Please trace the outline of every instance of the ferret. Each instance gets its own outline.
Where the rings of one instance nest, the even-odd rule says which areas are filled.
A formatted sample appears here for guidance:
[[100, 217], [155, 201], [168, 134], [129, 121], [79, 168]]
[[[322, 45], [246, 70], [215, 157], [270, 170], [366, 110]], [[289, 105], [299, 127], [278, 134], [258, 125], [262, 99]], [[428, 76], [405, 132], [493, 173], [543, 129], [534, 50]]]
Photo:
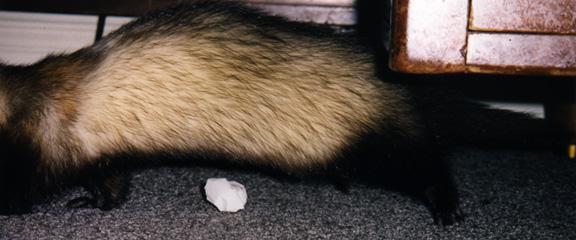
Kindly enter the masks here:
[[[129, 187], [129, 166], [151, 158], [130, 156], [176, 156], [191, 162], [201, 159], [223, 159], [227, 163], [269, 168], [295, 176], [321, 176], [343, 184], [358, 179], [385, 187], [387, 181], [399, 181], [425, 202], [437, 224], [450, 225], [463, 219], [456, 189], [426, 118], [420, 112], [409, 92], [399, 84], [384, 81], [377, 76], [373, 56], [349, 37], [336, 35], [322, 28], [287, 21], [235, 3], [198, 2], [169, 8], [142, 17], [129, 23], [92, 45], [69, 54], [51, 55], [29, 66], [0, 65], [0, 142], [2, 149], [0, 164], [0, 212], [4, 214], [26, 213], [46, 191], [74, 182], [86, 187], [91, 195], [71, 200], [68, 207], [86, 207], [110, 210], [125, 202]], [[390, 179], [390, 175], [400, 175], [401, 180]]]

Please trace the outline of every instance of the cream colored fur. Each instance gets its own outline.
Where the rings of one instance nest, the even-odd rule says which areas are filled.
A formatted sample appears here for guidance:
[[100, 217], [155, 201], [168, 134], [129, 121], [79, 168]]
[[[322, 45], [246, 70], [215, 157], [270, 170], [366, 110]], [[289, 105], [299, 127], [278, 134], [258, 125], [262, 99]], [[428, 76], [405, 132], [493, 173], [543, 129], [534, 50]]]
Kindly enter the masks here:
[[37, 137], [47, 166], [79, 166], [96, 161], [101, 157], [135, 150], [143, 152], [194, 152], [222, 154], [229, 157], [277, 167], [288, 170], [326, 166], [363, 135], [372, 131], [378, 131], [384, 121], [389, 126], [411, 131], [410, 121], [397, 121], [409, 118], [410, 108], [404, 104], [400, 91], [375, 80], [370, 58], [335, 42], [322, 42], [309, 36], [296, 36], [283, 32], [271, 33], [283, 41], [259, 41], [258, 36], [252, 36], [250, 27], [237, 27], [225, 33], [199, 33], [186, 29], [166, 34], [127, 34], [115, 33], [94, 48], [104, 49], [105, 55], [96, 67], [75, 84], [68, 84], [76, 94], [73, 100], [66, 98], [66, 102], [75, 109], [47, 107]]

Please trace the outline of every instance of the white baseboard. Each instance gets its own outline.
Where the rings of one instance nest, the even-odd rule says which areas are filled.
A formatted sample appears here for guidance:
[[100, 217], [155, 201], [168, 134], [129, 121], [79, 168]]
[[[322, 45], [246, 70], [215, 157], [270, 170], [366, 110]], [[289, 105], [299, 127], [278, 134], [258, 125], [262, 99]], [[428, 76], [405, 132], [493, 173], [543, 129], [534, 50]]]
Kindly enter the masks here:
[[97, 21], [97, 16], [76, 15], [14, 12], [0, 11], [0, 61], [11, 64], [27, 64], [32, 63], [42, 58], [48, 54], [70, 52], [74, 51], [93, 42], [95, 37], [95, 29]]

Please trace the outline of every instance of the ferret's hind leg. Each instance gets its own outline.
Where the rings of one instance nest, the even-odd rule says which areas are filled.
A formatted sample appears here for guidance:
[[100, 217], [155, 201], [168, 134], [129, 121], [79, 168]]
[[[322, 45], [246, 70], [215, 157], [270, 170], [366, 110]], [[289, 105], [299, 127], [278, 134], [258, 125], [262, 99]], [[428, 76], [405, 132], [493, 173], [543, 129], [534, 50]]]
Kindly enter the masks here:
[[464, 215], [459, 205], [459, 199], [456, 187], [449, 167], [441, 153], [436, 150], [423, 148], [410, 157], [423, 158], [421, 159], [416, 159], [417, 162], [412, 166], [411, 177], [414, 181], [413, 184], [416, 195], [420, 195], [427, 204], [430, 210], [435, 224], [442, 226], [451, 225], [460, 222], [464, 219]]
[[442, 226], [451, 225], [463, 221], [464, 217], [459, 205], [459, 198], [456, 186], [452, 176], [450, 167], [446, 160], [443, 152], [439, 149], [437, 145], [429, 141], [417, 141], [406, 145], [402, 144], [396, 148], [394, 157], [396, 161], [400, 161], [400, 170], [399, 172], [402, 176], [398, 179], [404, 179], [402, 182], [401, 190], [421, 200], [426, 204], [430, 211], [435, 224]]
[[399, 134], [395, 137], [376, 135], [366, 139], [360, 146], [361, 151], [354, 163], [355, 174], [359, 179], [371, 184], [375, 184], [399, 190], [424, 202], [428, 207], [436, 224], [443, 226], [454, 224], [463, 220], [463, 215], [460, 209], [457, 190], [443, 152], [437, 144], [422, 136], [415, 138], [405, 138]]
[[[85, 196], [74, 199], [67, 203], [67, 207], [72, 208], [97, 208], [103, 210], [111, 210], [119, 206], [126, 201], [129, 189], [130, 181], [130, 177], [128, 172], [126, 169], [109, 166], [94, 166], [83, 171], [80, 182], [90, 194], [90, 196]], [[106, 161], [101, 162], [106, 163]]]

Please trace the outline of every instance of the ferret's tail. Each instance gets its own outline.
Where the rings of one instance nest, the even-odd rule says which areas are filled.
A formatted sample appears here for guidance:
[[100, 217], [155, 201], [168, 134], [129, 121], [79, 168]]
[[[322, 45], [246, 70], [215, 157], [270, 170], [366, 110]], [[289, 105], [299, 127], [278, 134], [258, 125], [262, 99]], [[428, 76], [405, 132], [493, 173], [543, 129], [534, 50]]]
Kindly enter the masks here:
[[469, 145], [494, 148], [504, 148], [534, 150], [553, 150], [560, 144], [560, 134], [552, 129], [544, 119], [535, 117], [527, 113], [492, 108], [488, 105], [463, 98], [454, 94], [435, 89], [426, 88], [410, 87], [409, 90], [412, 94], [418, 110], [422, 115], [433, 139], [438, 143], [452, 145]]

